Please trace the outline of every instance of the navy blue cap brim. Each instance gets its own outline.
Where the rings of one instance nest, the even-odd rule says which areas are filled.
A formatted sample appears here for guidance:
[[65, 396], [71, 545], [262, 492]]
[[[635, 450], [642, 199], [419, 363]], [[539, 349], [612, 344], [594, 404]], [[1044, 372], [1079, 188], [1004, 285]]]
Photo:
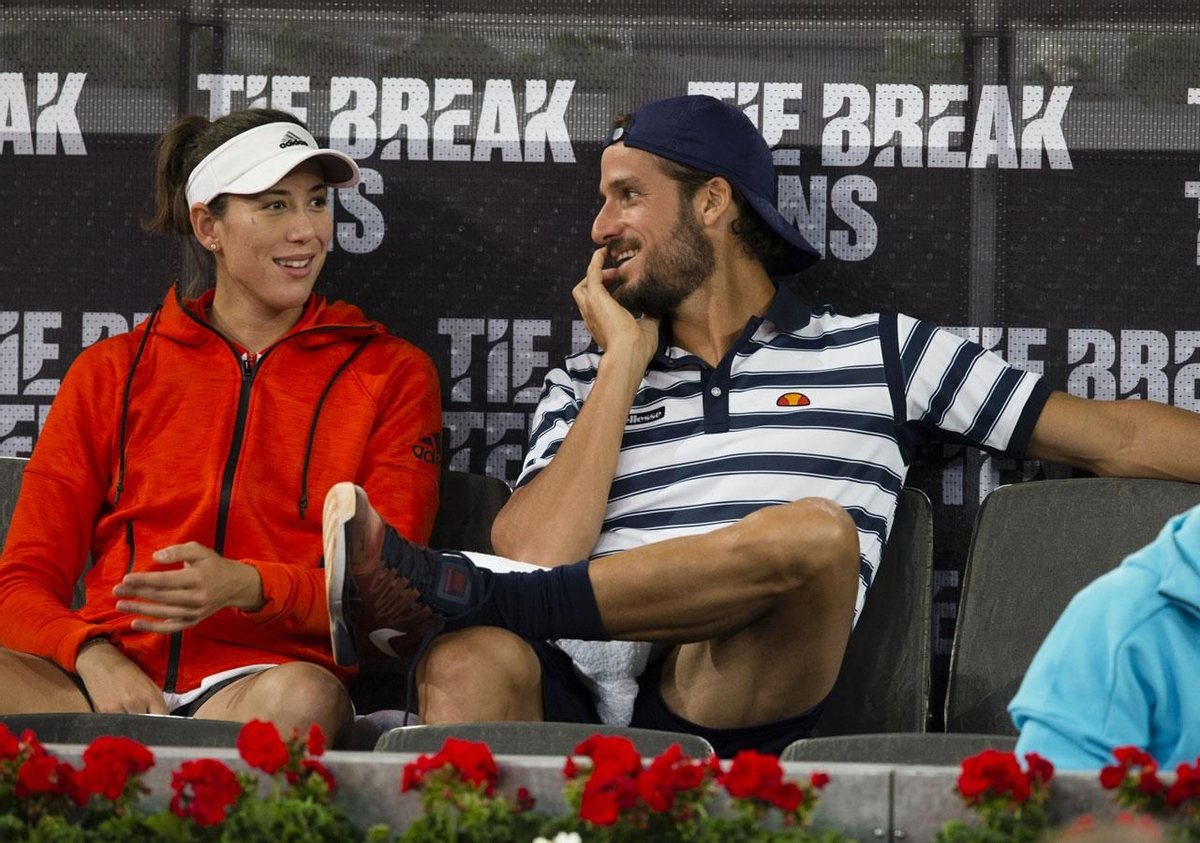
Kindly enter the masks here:
[[745, 189], [735, 183], [747, 202], [764, 222], [770, 228], [784, 241], [784, 248], [770, 263], [766, 268], [769, 274], [774, 276], [795, 274], [803, 271], [819, 261], [822, 256], [803, 236], [796, 227], [787, 221], [772, 202], [761, 196]]

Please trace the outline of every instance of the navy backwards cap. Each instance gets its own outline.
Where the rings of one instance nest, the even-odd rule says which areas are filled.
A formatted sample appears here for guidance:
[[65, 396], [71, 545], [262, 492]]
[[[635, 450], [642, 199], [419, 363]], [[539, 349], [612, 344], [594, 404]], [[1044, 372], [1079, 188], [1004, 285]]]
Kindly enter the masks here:
[[708, 95], [687, 95], [649, 103], [632, 112], [628, 128], [615, 128], [609, 143], [621, 142], [678, 163], [726, 178], [738, 189], [761, 219], [784, 240], [785, 249], [766, 267], [773, 276], [799, 273], [820, 259], [820, 255], [778, 211], [775, 204], [776, 180], [771, 152], [762, 136], [747, 116], [738, 108]]

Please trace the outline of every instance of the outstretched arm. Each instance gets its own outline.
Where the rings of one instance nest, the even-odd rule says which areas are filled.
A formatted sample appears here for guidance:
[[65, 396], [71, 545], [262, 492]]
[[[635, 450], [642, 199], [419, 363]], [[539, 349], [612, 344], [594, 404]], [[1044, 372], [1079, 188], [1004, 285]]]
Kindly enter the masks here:
[[573, 296], [593, 338], [603, 349], [594, 386], [553, 459], [529, 483], [515, 492], [498, 516], [492, 528], [492, 540], [497, 553], [522, 561], [551, 566], [570, 563], [588, 557], [598, 538], [630, 408], [658, 342], [658, 320], [635, 317], [613, 299], [605, 285], [604, 248], [595, 250], [584, 279], [573, 289]]
[[1160, 403], [1136, 400], [1104, 401], [1083, 399], [1055, 391], [1046, 404], [1033, 430], [1027, 454], [1031, 458], [1067, 464], [1102, 475], [1200, 481], [1200, 415]]

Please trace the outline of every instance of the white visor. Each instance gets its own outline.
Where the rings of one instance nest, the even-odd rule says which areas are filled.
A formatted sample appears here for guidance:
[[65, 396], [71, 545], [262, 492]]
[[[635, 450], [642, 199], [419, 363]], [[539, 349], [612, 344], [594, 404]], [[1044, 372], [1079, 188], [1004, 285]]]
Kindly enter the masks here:
[[321, 165], [327, 185], [346, 188], [359, 182], [359, 170], [353, 159], [338, 151], [318, 147], [314, 137], [303, 127], [291, 122], [277, 122], [260, 126], [241, 133], [224, 143], [208, 155], [194, 168], [187, 181], [186, 194], [189, 207], [198, 202], [207, 204], [222, 193], [249, 195], [267, 190], [303, 162], [314, 159]]

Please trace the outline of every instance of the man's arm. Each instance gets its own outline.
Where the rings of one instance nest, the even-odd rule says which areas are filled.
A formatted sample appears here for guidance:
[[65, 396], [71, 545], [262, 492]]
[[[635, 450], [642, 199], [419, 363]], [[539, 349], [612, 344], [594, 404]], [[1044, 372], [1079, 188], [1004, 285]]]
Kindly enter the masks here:
[[636, 319], [611, 297], [603, 282], [604, 249], [598, 249], [593, 255], [585, 278], [572, 293], [592, 336], [605, 350], [599, 362], [595, 384], [553, 459], [529, 483], [516, 491], [499, 513], [491, 531], [495, 551], [509, 558], [549, 566], [571, 563], [588, 557], [598, 538], [630, 408], [658, 342], [658, 320]]
[[1170, 479], [1200, 482], [1200, 414], [1154, 402], [1137, 400], [1103, 401], [1078, 398], [1062, 392], [1054, 392], [1044, 407], [1033, 430], [1027, 452], [1029, 458], [1062, 463], [1085, 469], [1100, 475]]

